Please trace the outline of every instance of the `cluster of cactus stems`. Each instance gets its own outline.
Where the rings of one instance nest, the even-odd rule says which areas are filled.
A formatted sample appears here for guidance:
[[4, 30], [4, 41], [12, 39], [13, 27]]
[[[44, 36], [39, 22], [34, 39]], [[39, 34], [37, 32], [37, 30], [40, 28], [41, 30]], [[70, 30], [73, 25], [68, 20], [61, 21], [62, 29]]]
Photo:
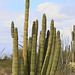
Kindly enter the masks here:
[[54, 21], [52, 18], [50, 26], [50, 31], [48, 30], [46, 35], [46, 29], [47, 25], [46, 23], [47, 21], [46, 16], [47, 15], [43, 14], [42, 23], [42, 30], [40, 31], [39, 40], [39, 45], [37, 48], [37, 44], [38, 28], [38, 20], [34, 21], [33, 20], [32, 31], [32, 35], [33, 36], [29, 37], [29, 41], [28, 38], [28, 25], [29, 9], [29, 0], [26, 0], [25, 13], [25, 17], [24, 30], [23, 45], [23, 55], [20, 56], [20, 66], [19, 64], [19, 60], [18, 56], [19, 58], [18, 49], [18, 32], [17, 28], [14, 28], [14, 22], [11, 23], [11, 35], [13, 39], [13, 54], [12, 69], [12, 75], [55, 75], [56, 70], [58, 65], [59, 58], [61, 46], [60, 33], [61, 32], [58, 30], [56, 35], [56, 28], [54, 26]]

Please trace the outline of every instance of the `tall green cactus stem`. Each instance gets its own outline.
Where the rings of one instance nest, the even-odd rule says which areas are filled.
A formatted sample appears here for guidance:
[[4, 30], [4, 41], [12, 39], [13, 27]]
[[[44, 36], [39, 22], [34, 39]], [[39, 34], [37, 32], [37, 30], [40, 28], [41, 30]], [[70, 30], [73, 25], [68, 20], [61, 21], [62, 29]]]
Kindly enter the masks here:
[[72, 58], [73, 48], [73, 44], [71, 40], [71, 60], [72, 62]]
[[35, 34], [35, 21], [33, 21], [32, 32], [32, 37], [33, 39], [33, 35]]
[[[12, 20], [11, 25], [11, 35], [13, 39], [14, 37], [14, 22]], [[13, 59], [12, 61], [12, 74], [13, 72]], [[14, 47], [13, 46], [13, 48], [14, 48]]]
[[35, 25], [35, 32], [37, 38], [38, 32], [38, 20], [36, 20]]
[[20, 64], [20, 75], [25, 75], [24, 72], [24, 60], [22, 56], [19, 58], [21, 58], [20, 61], [21, 59]]
[[36, 71], [36, 75], [37, 75], [37, 72], [39, 65], [38, 66], [39, 60], [40, 53], [41, 43], [41, 32], [40, 30], [39, 42], [38, 50], [37, 57], [37, 62]]
[[71, 54], [73, 51], [73, 45], [71, 40]]
[[54, 28], [54, 20], [52, 18], [50, 28], [50, 34], [49, 38], [47, 51], [45, 57], [43, 65], [41, 72], [41, 75], [46, 75], [46, 71], [48, 66], [49, 61], [49, 57], [51, 53], [52, 44], [53, 40], [53, 36]]
[[56, 28], [54, 28], [53, 41], [51, 53], [48, 66], [47, 70], [46, 75], [50, 75], [48, 74], [50, 73], [53, 61], [54, 54], [55, 48], [56, 36]]
[[38, 59], [37, 58], [38, 58], [37, 49], [37, 42], [38, 30], [38, 20], [36, 20], [35, 25], [35, 30], [36, 40], [36, 60], [35, 71], [36, 74], [37, 70], [37, 63]]
[[38, 75], [42, 74], [41, 73], [42, 66], [43, 64], [44, 52], [45, 40], [46, 28], [46, 16], [47, 15], [43, 14], [42, 25], [42, 26], [41, 39], [41, 44], [40, 53], [38, 65], [37, 74]]
[[31, 58], [31, 65], [30, 69], [31, 67], [30, 71], [30, 75], [35, 75], [35, 70], [36, 58], [36, 35], [33, 35], [32, 45]]
[[29, 0], [26, 0], [25, 13], [25, 20], [24, 27], [24, 31], [23, 44], [23, 54], [24, 62], [25, 74], [28, 75], [28, 64], [27, 61], [28, 63], [27, 58], [27, 49], [28, 45], [27, 47], [28, 41], [27, 43], [28, 37], [28, 24], [29, 12]]
[[57, 67], [59, 59], [60, 51], [60, 44], [61, 46], [60, 39], [60, 31], [57, 31], [56, 44], [54, 55], [54, 57], [52, 67], [50, 73], [50, 75], [55, 75], [55, 74]]
[[13, 39], [14, 37], [14, 22], [12, 20], [11, 27], [11, 35]]
[[13, 45], [13, 71], [12, 75], [19, 75], [19, 69], [18, 56], [18, 31], [16, 27], [14, 31], [14, 32]]
[[43, 61], [44, 61], [47, 49], [48, 45], [49, 35], [50, 35], [50, 31], [48, 29], [47, 34], [47, 36], [45, 40], [45, 44], [44, 53], [44, 57]]
[[30, 75], [30, 67], [31, 61], [31, 57], [32, 45], [32, 37], [29, 38], [29, 43], [28, 54], [28, 75]]
[[73, 49], [72, 58], [72, 62], [75, 62], [75, 25], [73, 25], [72, 37], [73, 45]]

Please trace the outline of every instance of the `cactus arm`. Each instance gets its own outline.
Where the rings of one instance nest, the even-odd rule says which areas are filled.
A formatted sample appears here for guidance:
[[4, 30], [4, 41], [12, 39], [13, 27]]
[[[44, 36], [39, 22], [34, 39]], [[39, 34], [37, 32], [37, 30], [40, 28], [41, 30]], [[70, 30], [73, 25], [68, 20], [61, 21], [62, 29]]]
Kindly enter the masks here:
[[23, 44], [23, 54], [24, 62], [25, 74], [28, 75], [28, 64], [27, 61], [28, 63], [27, 56], [27, 49], [28, 45], [27, 47], [28, 41], [27, 43], [28, 37], [28, 24], [29, 12], [29, 0], [26, 0], [25, 13], [25, 20], [24, 27], [24, 31]]
[[53, 41], [53, 43], [51, 53], [48, 66], [47, 70], [46, 75], [50, 75], [48, 74], [50, 73], [53, 61], [54, 54], [55, 48], [56, 36], [56, 28], [54, 28]]
[[54, 22], [52, 18], [50, 28], [50, 34], [49, 38], [47, 51], [46, 54], [43, 65], [41, 72], [41, 75], [45, 75], [46, 73], [47, 68], [49, 60], [49, 55], [51, 54], [51, 50], [52, 46], [53, 38], [54, 26]]
[[56, 48], [55, 49], [53, 62], [52, 67], [50, 73], [50, 75], [55, 75], [55, 74], [57, 67], [59, 59], [60, 51], [60, 33], [61, 32], [57, 31], [56, 44]]
[[31, 67], [30, 71], [30, 75], [35, 75], [35, 70], [36, 58], [36, 35], [33, 35], [32, 46], [31, 59], [31, 65], [30, 69]]

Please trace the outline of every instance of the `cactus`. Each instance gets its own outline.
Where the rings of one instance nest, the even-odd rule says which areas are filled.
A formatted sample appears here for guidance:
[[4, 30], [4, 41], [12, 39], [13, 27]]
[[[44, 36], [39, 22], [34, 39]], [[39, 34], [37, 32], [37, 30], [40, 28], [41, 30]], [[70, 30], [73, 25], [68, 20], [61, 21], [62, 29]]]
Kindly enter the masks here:
[[50, 75], [55, 75], [55, 74], [57, 67], [59, 59], [60, 51], [60, 45], [61, 47], [60, 40], [60, 31], [57, 31], [56, 44], [54, 55], [54, 57], [52, 67], [50, 73]]
[[72, 62], [75, 62], [75, 24], [73, 27], [72, 35], [73, 47], [72, 58]]
[[33, 35], [32, 47], [31, 58], [31, 65], [30, 69], [31, 67], [30, 71], [30, 75], [35, 75], [35, 70], [36, 58], [36, 35]]
[[20, 58], [20, 75], [25, 75], [24, 72], [24, 60], [22, 56]]
[[50, 30], [50, 34], [48, 44], [48, 46], [46, 54], [43, 65], [41, 72], [41, 75], [45, 75], [46, 73], [47, 68], [49, 61], [49, 57], [51, 53], [52, 44], [53, 40], [53, 36], [54, 28], [54, 20], [52, 18], [51, 23]]
[[[14, 22], [12, 20], [11, 25], [11, 37], [14, 38]], [[13, 72], [13, 60], [12, 62], [12, 74]], [[14, 42], [13, 43], [14, 45]], [[14, 50], [14, 47], [13, 48]]]
[[50, 73], [53, 61], [54, 54], [55, 48], [56, 36], [56, 28], [54, 28], [53, 41], [53, 43], [51, 53], [48, 66], [47, 70], [46, 75], [50, 75], [48, 74]]
[[[24, 30], [23, 45], [23, 58], [21, 54], [20, 67], [19, 66], [19, 61], [18, 56], [19, 58], [18, 51], [18, 32], [16, 27], [14, 30], [14, 23], [12, 20], [11, 27], [11, 35], [13, 39], [13, 56], [12, 71], [12, 75], [19, 75], [19, 71], [20, 73], [20, 75], [50, 75], [48, 74], [52, 75], [56, 75], [55, 74], [57, 67], [59, 58], [60, 50], [60, 45], [61, 47], [60, 41], [61, 43], [60, 38], [60, 33], [58, 30], [57, 34], [57, 38], [56, 35], [56, 28], [54, 26], [54, 21], [53, 19], [51, 20], [50, 31], [48, 29], [47, 34], [47, 38], [46, 35], [46, 16], [47, 15], [43, 14], [42, 25], [42, 31], [40, 33], [39, 40], [39, 44], [38, 53], [37, 50], [37, 44], [38, 28], [38, 20], [34, 21], [33, 22], [32, 31], [32, 35], [29, 39], [28, 41], [28, 26], [29, 10], [29, 0], [26, 0], [25, 13], [25, 17]], [[75, 36], [74, 30], [73, 32], [73, 44], [74, 42], [74, 38], [75, 40], [74, 34]]]
[[35, 21], [33, 21], [32, 32], [32, 37], [33, 39], [33, 35], [35, 34]]
[[45, 44], [44, 53], [44, 57], [43, 61], [44, 61], [47, 49], [48, 45], [49, 35], [50, 35], [50, 31], [48, 29], [47, 34], [47, 36], [45, 40]]
[[24, 67], [25, 69], [24, 70], [26, 75], [28, 75], [28, 66], [27, 61], [28, 63], [27, 58], [27, 49], [28, 45], [27, 47], [28, 41], [27, 43], [28, 37], [28, 24], [29, 12], [29, 0], [26, 0], [25, 13], [25, 20], [24, 27], [24, 31], [23, 44], [23, 53], [24, 63]]
[[43, 64], [44, 52], [45, 40], [46, 27], [46, 16], [47, 15], [43, 14], [42, 25], [42, 27], [41, 38], [41, 42], [40, 46], [41, 44], [40, 53], [38, 65], [37, 74], [38, 75], [42, 74], [41, 73], [42, 66]]
[[14, 32], [13, 45], [13, 67], [12, 65], [13, 70], [12, 75], [19, 75], [19, 68], [18, 55], [18, 31], [16, 27], [14, 31]]
[[14, 22], [12, 20], [11, 27], [11, 35], [13, 39], [14, 37]]
[[37, 57], [37, 61], [36, 65], [37, 63], [36, 68], [36, 75], [37, 75], [37, 70], [39, 66], [38, 64], [39, 62], [40, 51], [41, 45], [40, 46], [41, 42], [41, 32], [40, 30], [39, 42], [38, 50]]
[[28, 75], [30, 75], [30, 68], [31, 60], [31, 56], [32, 44], [32, 37], [29, 38], [29, 43], [28, 54]]

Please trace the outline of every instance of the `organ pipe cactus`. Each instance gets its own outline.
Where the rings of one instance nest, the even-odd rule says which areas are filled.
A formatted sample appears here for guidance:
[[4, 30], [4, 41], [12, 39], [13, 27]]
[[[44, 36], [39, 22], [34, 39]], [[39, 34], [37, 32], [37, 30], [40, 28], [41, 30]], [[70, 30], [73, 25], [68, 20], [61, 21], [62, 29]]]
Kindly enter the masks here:
[[33, 21], [32, 32], [32, 37], [33, 39], [33, 35], [35, 34], [35, 21]]
[[73, 27], [72, 35], [73, 47], [72, 58], [72, 62], [75, 62], [75, 24]]
[[32, 45], [32, 37], [29, 38], [29, 43], [28, 54], [28, 74], [30, 75], [30, 67], [31, 61], [31, 57]]
[[46, 72], [48, 65], [49, 61], [49, 57], [51, 53], [52, 44], [53, 40], [53, 36], [54, 28], [54, 20], [52, 18], [50, 28], [50, 34], [48, 44], [48, 46], [46, 54], [43, 65], [41, 72], [41, 75], [45, 75], [46, 73]]
[[14, 31], [14, 32], [13, 45], [13, 67], [12, 65], [13, 70], [12, 75], [19, 75], [19, 68], [18, 55], [18, 31], [16, 27]]
[[28, 64], [27, 61], [28, 63], [27, 57], [27, 53], [28, 45], [27, 47], [28, 43], [27, 40], [28, 42], [28, 24], [29, 12], [29, 0], [26, 0], [25, 13], [25, 20], [24, 27], [24, 31], [23, 44], [23, 52], [24, 64], [24, 70], [26, 75], [28, 75]]
[[[12, 20], [11, 27], [11, 35], [13, 39], [14, 37], [14, 22]], [[13, 60], [12, 62], [12, 74], [13, 72]], [[13, 43], [14, 45], [14, 42]], [[14, 47], [13, 48], [14, 50]]]
[[54, 54], [55, 48], [56, 36], [56, 28], [54, 28], [53, 41], [53, 43], [51, 53], [48, 66], [47, 70], [46, 75], [50, 75], [48, 74], [50, 73], [53, 61]]
[[39, 60], [40, 53], [41, 43], [41, 32], [40, 30], [39, 42], [38, 51], [37, 56], [37, 60], [36, 71], [36, 75], [37, 75], [37, 72], [39, 65], [38, 66]]
[[36, 35], [33, 35], [32, 47], [31, 58], [31, 65], [30, 69], [31, 67], [30, 71], [30, 75], [35, 75], [35, 70], [36, 58]]
[[22, 56], [20, 58], [20, 75], [25, 75], [24, 72], [24, 60]]
[[[56, 28], [54, 28], [54, 21], [53, 19], [51, 20], [50, 31], [48, 29], [47, 36], [46, 38], [46, 16], [47, 15], [43, 14], [42, 25], [42, 30], [39, 37], [39, 43], [38, 54], [37, 51], [37, 44], [38, 28], [38, 20], [34, 21], [33, 20], [32, 33], [32, 38], [31, 36], [28, 41], [28, 25], [29, 11], [29, 0], [26, 0], [25, 13], [25, 17], [24, 30], [23, 45], [23, 57], [21, 56], [20, 66], [19, 68], [18, 51], [18, 32], [16, 27], [14, 30], [14, 22], [11, 23], [11, 35], [13, 39], [13, 58], [12, 71], [12, 75], [19, 75], [19, 71], [20, 71], [20, 75], [50, 75], [48, 74], [53, 75], [55, 75], [56, 70], [59, 58], [60, 46], [61, 45], [60, 42], [60, 33], [58, 30], [57, 34], [57, 38], [56, 35]], [[73, 37], [73, 42], [74, 40], [74, 36]], [[73, 34], [74, 35], [74, 31]]]
[[14, 37], [14, 22], [12, 20], [11, 27], [11, 35], [13, 39]]
[[42, 66], [43, 64], [44, 52], [45, 40], [46, 28], [46, 16], [47, 15], [43, 14], [42, 25], [42, 26], [41, 39], [41, 44], [40, 53], [38, 65], [37, 74], [38, 75], [42, 74], [41, 73]]
[[48, 29], [47, 34], [47, 36], [45, 40], [45, 44], [44, 53], [44, 57], [43, 61], [44, 61], [47, 49], [48, 45], [49, 35], [50, 35], [50, 31]]
[[55, 75], [55, 74], [57, 67], [59, 59], [60, 51], [60, 45], [61, 47], [60, 38], [60, 31], [57, 31], [56, 44], [54, 55], [54, 57], [52, 67], [50, 73], [50, 75]]

